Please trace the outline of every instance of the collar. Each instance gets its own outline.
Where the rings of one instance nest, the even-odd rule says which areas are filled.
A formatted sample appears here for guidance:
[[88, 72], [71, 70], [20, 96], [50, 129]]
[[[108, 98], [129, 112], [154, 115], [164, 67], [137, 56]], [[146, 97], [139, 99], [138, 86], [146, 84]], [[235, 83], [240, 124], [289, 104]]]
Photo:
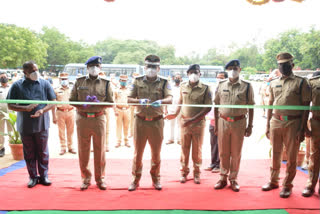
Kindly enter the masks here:
[[[203, 85], [199, 79], [197, 86], [196, 84], [193, 88], [198, 88], [196, 87], [202, 88]], [[190, 83], [190, 81], [187, 82], [188, 87], [192, 88], [192, 87]]]
[[98, 75], [96, 79], [94, 80], [89, 77], [89, 74], [86, 75], [86, 80], [93, 80], [91, 81], [100, 80], [102, 78]]
[[33, 81], [33, 80], [28, 79], [24, 76], [22, 79], [24, 80], [21, 82], [26, 83], [31, 83], [35, 82], [39, 83], [39, 79], [40, 79], [39, 77], [38, 80]]
[[228, 77], [227, 83], [228, 81], [228, 84], [240, 84], [241, 83], [240, 80], [241, 82], [240, 77], [238, 77], [238, 80], [236, 82], [232, 83]]
[[[294, 76], [293, 72], [286, 78], [285, 79], [294, 79], [295, 76]], [[281, 75], [280, 80], [283, 80], [284, 79], [283, 76], [282, 77]]]
[[[154, 81], [152, 82], [160, 82], [160, 78], [157, 74], [157, 79]], [[147, 79], [146, 75], [143, 76], [143, 81], [148, 81], [149, 82]]]

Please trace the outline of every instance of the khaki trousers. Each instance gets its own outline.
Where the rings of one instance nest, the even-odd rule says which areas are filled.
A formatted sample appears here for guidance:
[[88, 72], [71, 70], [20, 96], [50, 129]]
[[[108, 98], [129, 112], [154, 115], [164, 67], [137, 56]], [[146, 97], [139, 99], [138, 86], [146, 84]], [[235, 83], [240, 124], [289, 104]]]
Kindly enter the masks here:
[[160, 159], [161, 147], [163, 139], [163, 133], [164, 121], [163, 119], [156, 121], [144, 121], [135, 116], [134, 123], [134, 154], [132, 170], [133, 182], [137, 184], [140, 180], [143, 166], [142, 161], [144, 150], [148, 140], [151, 150], [151, 167], [150, 172], [152, 179], [154, 183], [160, 181], [160, 164], [161, 160]]
[[109, 108], [107, 108], [105, 109], [106, 125], [106, 133], [105, 146], [106, 151], [109, 147], [109, 110], [110, 112]]
[[134, 132], [134, 114], [135, 108], [136, 107], [132, 106], [130, 108], [130, 115], [129, 130], [129, 135], [132, 136], [133, 136]]
[[79, 161], [82, 179], [84, 183], [90, 183], [91, 177], [92, 176], [89, 165], [90, 153], [91, 137], [93, 142], [94, 160], [94, 165], [95, 179], [97, 183], [104, 181], [105, 173], [105, 139], [106, 127], [105, 114], [94, 118], [90, 118], [84, 117], [78, 114], [77, 113], [76, 120], [77, 127], [78, 145]]
[[271, 175], [270, 182], [274, 184], [278, 185], [280, 169], [281, 167], [281, 163], [283, 148], [284, 145], [286, 149], [287, 161], [286, 175], [283, 181], [283, 187], [291, 188], [293, 187], [292, 182], [296, 174], [297, 156], [300, 144], [296, 141], [296, 137], [301, 124], [301, 119], [294, 120], [288, 121], [282, 121], [272, 118], [270, 124], [270, 141], [272, 145], [272, 156]]
[[181, 165], [181, 169], [180, 169], [182, 176], [186, 176], [190, 173], [189, 164], [190, 149], [192, 145], [192, 158], [194, 171], [193, 172], [194, 176], [196, 177], [200, 176], [200, 169], [202, 162], [202, 148], [204, 135], [205, 125], [205, 120], [203, 120], [195, 124], [191, 124], [190, 126], [186, 127], [181, 127], [181, 156], [180, 161]]
[[[311, 129], [312, 133], [311, 140], [311, 152], [309, 164], [309, 177], [307, 183], [307, 187], [309, 187], [312, 189], [314, 189], [317, 183], [318, 177], [319, 179], [320, 159], [320, 121], [319, 121], [312, 119], [310, 120], [311, 124]], [[319, 189], [320, 187], [320, 178], [319, 180]]]
[[67, 134], [67, 143], [68, 149], [72, 149], [73, 145], [74, 124], [74, 111], [72, 110], [68, 112], [64, 112], [59, 110], [56, 111], [57, 119], [57, 123], [59, 131], [59, 135], [61, 147], [62, 151], [66, 149], [66, 139], [65, 135]]
[[246, 128], [246, 119], [239, 120], [234, 122], [230, 122], [223, 119], [224, 118], [219, 118], [218, 125], [218, 143], [220, 162], [220, 180], [227, 180], [229, 171], [230, 171], [229, 180], [232, 181], [236, 181], [238, 174], [240, 166], [242, 148], [243, 144], [244, 136]]
[[[5, 133], [5, 125], [7, 129], [7, 132], [12, 131], [12, 130], [11, 126], [7, 120], [3, 120], [4, 116], [4, 115], [0, 113], [0, 132]], [[4, 147], [4, 143], [5, 139], [4, 135], [1, 135], [0, 133], [0, 149], [3, 149]]]
[[117, 142], [119, 144], [121, 144], [122, 138], [122, 129], [123, 131], [124, 137], [124, 141], [126, 145], [128, 142], [128, 134], [130, 118], [130, 109], [123, 110], [119, 109], [116, 109], [118, 116], [116, 117], [117, 129], [116, 128]]

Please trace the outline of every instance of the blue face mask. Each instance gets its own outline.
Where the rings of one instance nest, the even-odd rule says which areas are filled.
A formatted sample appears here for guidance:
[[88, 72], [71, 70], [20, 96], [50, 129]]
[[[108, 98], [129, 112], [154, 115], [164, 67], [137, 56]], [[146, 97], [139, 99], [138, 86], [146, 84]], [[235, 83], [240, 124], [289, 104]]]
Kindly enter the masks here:
[[122, 82], [121, 80], [120, 85], [122, 86], [126, 86], [127, 84], [127, 82]]
[[270, 84], [270, 82], [267, 82], [267, 86], [271, 85]]
[[68, 86], [69, 83], [68, 80], [62, 80], [61, 83], [62, 86]]

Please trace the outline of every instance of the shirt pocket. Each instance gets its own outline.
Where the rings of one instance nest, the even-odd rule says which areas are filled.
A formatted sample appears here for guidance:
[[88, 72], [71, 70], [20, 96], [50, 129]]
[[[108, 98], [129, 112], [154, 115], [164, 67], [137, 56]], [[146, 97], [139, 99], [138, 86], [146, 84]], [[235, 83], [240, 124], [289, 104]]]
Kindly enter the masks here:
[[230, 91], [228, 90], [222, 90], [221, 93], [221, 100], [223, 104], [229, 103], [230, 101]]
[[58, 91], [57, 94], [57, 100], [61, 100], [59, 101], [63, 100], [63, 98], [65, 94], [63, 91]]
[[274, 98], [276, 98], [280, 96], [282, 92], [282, 85], [281, 87], [277, 87], [273, 88]]
[[79, 101], [85, 101], [87, 96], [91, 94], [89, 94], [90, 92], [88, 87], [78, 87], [78, 90], [77, 90]]
[[239, 93], [236, 95], [236, 99], [235, 104], [241, 104], [242, 105], [247, 104], [247, 97], [246, 93]]
[[139, 99], [149, 98], [148, 87], [144, 85], [138, 85], [137, 88], [137, 94]]

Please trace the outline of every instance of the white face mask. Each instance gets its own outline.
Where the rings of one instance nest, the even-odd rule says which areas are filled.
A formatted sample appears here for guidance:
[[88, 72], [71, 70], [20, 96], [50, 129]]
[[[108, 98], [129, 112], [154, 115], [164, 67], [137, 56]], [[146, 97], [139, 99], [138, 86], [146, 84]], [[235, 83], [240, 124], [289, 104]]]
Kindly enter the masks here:
[[147, 68], [146, 71], [146, 76], [151, 78], [157, 76], [157, 69], [153, 68]]
[[193, 83], [200, 81], [199, 80], [199, 75], [193, 73], [189, 75], [189, 81]]
[[34, 71], [36, 72], [32, 72], [29, 76], [30, 79], [34, 81], [38, 80], [40, 75], [38, 71]]
[[228, 76], [229, 78], [234, 79], [238, 77], [239, 77], [239, 73], [241, 73], [237, 70], [227, 70]]
[[68, 86], [69, 83], [68, 80], [62, 80], [61, 83], [62, 86]]
[[98, 76], [98, 75], [101, 70], [98, 66], [92, 66], [94, 67], [90, 67], [89, 66], [88, 71], [91, 76]]

